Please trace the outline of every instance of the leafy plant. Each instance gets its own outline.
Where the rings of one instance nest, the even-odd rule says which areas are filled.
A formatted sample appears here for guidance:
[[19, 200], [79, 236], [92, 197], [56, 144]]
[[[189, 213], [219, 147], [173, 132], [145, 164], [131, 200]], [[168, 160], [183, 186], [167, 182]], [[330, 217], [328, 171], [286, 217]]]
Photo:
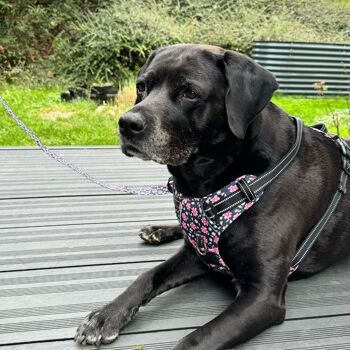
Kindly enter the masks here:
[[348, 135], [350, 130], [350, 94], [343, 100], [347, 103], [347, 108], [343, 109], [334, 109], [329, 105], [328, 100], [325, 96], [325, 94], [328, 90], [327, 86], [326, 81], [320, 81], [313, 84], [314, 88], [317, 92], [319, 97], [326, 103], [327, 110], [327, 114], [318, 118], [319, 120], [327, 125], [331, 125], [336, 131], [336, 135], [342, 136], [342, 130], [346, 129], [345, 134]]
[[59, 73], [64, 73], [79, 82], [88, 82], [94, 80], [105, 82], [111, 80], [121, 82], [125, 79], [143, 63], [152, 49], [174, 43], [187, 42], [213, 44], [249, 54], [253, 40], [321, 41], [328, 42], [345, 42], [350, 40], [350, 11], [345, 9], [339, 17], [339, 9], [324, 1], [312, 0], [254, 0], [220, 0], [215, 2], [208, 0], [146, 0], [142, 2], [135, 0], [114, 0], [97, 12], [86, 14], [71, 26], [69, 32], [62, 32], [55, 40], [56, 58], [58, 59]]
[[78, 18], [82, 12], [93, 11], [102, 6], [105, 0], [69, 0], [60, 2], [47, 0], [19, 0], [15, 1], [7, 0], [0, 0], [0, 74], [3, 79], [12, 82], [16, 80], [30, 64], [31, 67], [39, 66], [50, 57], [53, 53], [52, 43], [55, 37], [62, 31], [68, 30], [70, 24]]
[[319, 117], [318, 116], [318, 120], [332, 127], [336, 130], [336, 134], [340, 136], [345, 136], [349, 135], [350, 131], [350, 109], [339, 109], [331, 111], [330, 110], [329, 114]]
[[[311, 41], [348, 43], [350, 39], [350, 7], [339, 7], [339, 1], [321, 0], [160, 0], [68, 0], [64, 1], [38, 0], [0, 0], [0, 78], [7, 81], [20, 81], [24, 76], [32, 78], [26, 80], [42, 82], [49, 71], [54, 72], [54, 77], [64, 77], [80, 84], [115, 81], [121, 83], [130, 77], [145, 60], [150, 51], [156, 47], [182, 42], [206, 43], [240, 51], [249, 54], [252, 42], [258, 40]], [[44, 73], [37, 74], [41, 68]]]

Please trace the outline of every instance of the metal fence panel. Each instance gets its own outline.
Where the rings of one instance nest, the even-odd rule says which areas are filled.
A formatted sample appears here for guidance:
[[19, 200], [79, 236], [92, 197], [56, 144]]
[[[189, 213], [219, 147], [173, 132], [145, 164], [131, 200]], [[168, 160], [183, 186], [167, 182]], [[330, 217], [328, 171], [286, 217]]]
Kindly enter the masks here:
[[350, 45], [340, 44], [281, 42], [260, 41], [253, 43], [252, 57], [260, 64], [272, 72], [276, 77], [279, 84], [279, 92], [287, 94], [312, 95], [318, 94], [318, 92], [314, 87], [314, 83], [324, 81], [327, 87], [325, 94], [334, 95], [350, 95]]

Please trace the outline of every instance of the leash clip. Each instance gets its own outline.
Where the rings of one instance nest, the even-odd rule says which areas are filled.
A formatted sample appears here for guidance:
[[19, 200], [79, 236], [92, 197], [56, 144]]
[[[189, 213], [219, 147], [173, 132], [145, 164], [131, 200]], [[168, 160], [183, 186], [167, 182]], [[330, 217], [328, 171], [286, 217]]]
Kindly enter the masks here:
[[168, 180], [167, 184], [167, 188], [170, 193], [174, 193], [174, 181], [172, 175]]

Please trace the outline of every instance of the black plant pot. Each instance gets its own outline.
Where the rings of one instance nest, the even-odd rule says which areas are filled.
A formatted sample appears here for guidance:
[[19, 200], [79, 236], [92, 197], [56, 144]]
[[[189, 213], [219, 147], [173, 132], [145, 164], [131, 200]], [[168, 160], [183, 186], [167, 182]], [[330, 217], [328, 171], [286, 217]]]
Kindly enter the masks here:
[[114, 101], [115, 98], [118, 92], [118, 88], [113, 85], [108, 85], [100, 86], [94, 85], [91, 89], [90, 98], [96, 100], [103, 102]]
[[77, 87], [79, 88], [70, 88], [70, 89], [66, 91], [61, 93], [61, 100], [64, 101], [70, 101], [78, 99], [88, 98], [88, 94], [85, 88], [81, 87]]
[[70, 101], [79, 99], [88, 98], [95, 100], [101, 103], [104, 103], [109, 101], [114, 102], [116, 96], [118, 92], [118, 88], [111, 84], [109, 85], [103, 85], [101, 86], [97, 85], [93, 85], [90, 92], [85, 87], [81, 87], [71, 88], [66, 91], [61, 93], [61, 101]]

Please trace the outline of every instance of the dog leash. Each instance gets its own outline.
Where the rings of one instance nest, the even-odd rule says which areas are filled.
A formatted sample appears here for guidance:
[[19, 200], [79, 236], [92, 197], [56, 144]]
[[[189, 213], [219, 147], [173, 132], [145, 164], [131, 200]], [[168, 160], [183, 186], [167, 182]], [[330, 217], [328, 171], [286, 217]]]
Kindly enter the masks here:
[[39, 139], [28, 126], [19, 119], [7, 104], [4, 99], [0, 95], [0, 102], [5, 109], [9, 115], [36, 144], [41, 150], [51, 158], [59, 163], [72, 170], [72, 171], [103, 188], [108, 190], [121, 192], [127, 194], [140, 195], [145, 196], [164, 195], [169, 193], [168, 187], [160, 185], [148, 187], [138, 187], [133, 188], [126, 186], [114, 186], [101, 181], [92, 176], [82, 169], [75, 165], [69, 162], [64, 158], [55, 153], [42, 143]]

